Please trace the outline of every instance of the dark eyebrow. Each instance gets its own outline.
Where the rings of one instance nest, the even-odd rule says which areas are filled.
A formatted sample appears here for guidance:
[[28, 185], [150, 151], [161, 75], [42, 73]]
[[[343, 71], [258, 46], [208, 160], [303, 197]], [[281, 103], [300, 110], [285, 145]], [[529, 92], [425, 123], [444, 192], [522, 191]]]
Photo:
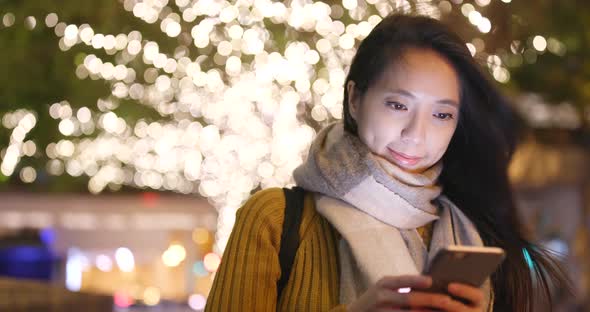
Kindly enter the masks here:
[[[388, 90], [387, 93], [397, 94], [400, 95], [413, 99], [415, 99], [415, 96], [410, 92], [406, 90], [402, 89], [397, 89], [395, 90]], [[456, 101], [449, 99], [442, 99], [437, 101], [437, 103], [449, 105], [454, 107], [458, 109], [459, 105]]]

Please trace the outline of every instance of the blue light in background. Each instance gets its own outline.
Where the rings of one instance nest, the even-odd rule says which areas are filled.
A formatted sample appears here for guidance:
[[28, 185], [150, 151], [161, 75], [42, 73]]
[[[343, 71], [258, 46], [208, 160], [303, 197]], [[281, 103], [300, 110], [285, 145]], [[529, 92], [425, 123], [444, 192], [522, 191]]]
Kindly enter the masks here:
[[56, 234], [54, 229], [52, 228], [46, 228], [39, 231], [39, 234], [42, 241], [46, 246], [52, 246], [55, 241]]
[[203, 277], [208, 276], [209, 274], [209, 273], [205, 267], [203, 261], [197, 261], [193, 266], [193, 273], [198, 276]]

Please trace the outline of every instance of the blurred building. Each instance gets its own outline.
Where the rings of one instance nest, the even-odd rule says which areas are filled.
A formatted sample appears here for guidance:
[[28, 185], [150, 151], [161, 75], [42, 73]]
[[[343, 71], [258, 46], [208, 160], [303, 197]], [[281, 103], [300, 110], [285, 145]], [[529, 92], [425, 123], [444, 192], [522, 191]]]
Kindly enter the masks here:
[[187, 304], [191, 295], [200, 296], [191, 300], [206, 298], [219, 257], [211, 253], [217, 212], [204, 200], [194, 197], [167, 195], [148, 193], [129, 195], [100, 196], [86, 195], [12, 194], [3, 194], [0, 204], [0, 242], [2, 246], [0, 254], [0, 270], [2, 274], [18, 278], [48, 280], [63, 295], [75, 292], [109, 295], [118, 307], [137, 305], [155, 306], [166, 300]]

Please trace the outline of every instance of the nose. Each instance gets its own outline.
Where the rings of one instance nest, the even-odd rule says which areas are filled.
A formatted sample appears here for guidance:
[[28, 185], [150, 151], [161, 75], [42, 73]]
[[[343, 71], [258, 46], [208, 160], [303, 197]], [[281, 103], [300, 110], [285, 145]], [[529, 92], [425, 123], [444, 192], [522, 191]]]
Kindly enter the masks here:
[[420, 114], [416, 113], [410, 117], [405, 126], [402, 130], [401, 135], [401, 140], [406, 143], [413, 145], [418, 145], [422, 144], [425, 140], [426, 131], [427, 125], [427, 118], [423, 118], [425, 117]]

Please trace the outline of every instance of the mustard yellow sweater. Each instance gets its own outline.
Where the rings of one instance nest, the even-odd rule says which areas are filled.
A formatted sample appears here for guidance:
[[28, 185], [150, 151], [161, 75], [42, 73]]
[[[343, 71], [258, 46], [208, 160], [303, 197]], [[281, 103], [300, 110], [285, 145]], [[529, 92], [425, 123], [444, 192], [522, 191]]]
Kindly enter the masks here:
[[[281, 274], [279, 259], [280, 241], [284, 216], [285, 201], [282, 189], [272, 188], [255, 193], [236, 214], [236, 222], [223, 256], [207, 301], [205, 311], [329, 311], [334, 312], [347, 310], [344, 305], [339, 305], [339, 269], [337, 243], [340, 236], [325, 218], [316, 212], [313, 197], [309, 192], [305, 198], [301, 225], [299, 230], [300, 244], [296, 253], [290, 277], [279, 299], [276, 286]], [[418, 230], [429, 246], [432, 224]]]

